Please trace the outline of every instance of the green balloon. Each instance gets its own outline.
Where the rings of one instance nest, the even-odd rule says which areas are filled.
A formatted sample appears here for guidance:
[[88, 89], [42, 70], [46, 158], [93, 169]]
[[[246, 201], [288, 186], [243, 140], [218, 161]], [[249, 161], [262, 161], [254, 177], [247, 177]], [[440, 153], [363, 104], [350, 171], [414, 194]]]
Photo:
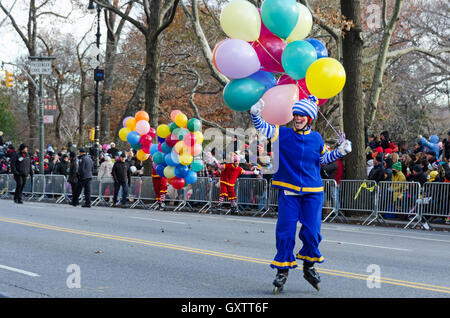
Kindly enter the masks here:
[[140, 144], [131, 144], [132, 149], [136, 150], [140, 150], [142, 147], [142, 145]]
[[287, 45], [282, 54], [281, 62], [283, 67], [285, 71], [291, 78], [295, 80], [299, 80], [305, 77], [307, 71], [311, 64], [317, 60], [317, 54], [316, 50], [313, 45], [306, 41], [293, 41]]
[[202, 160], [196, 159], [195, 161], [194, 159], [190, 166], [192, 171], [197, 172], [201, 171], [203, 168], [203, 164]]
[[171, 132], [173, 132], [176, 128], [180, 128], [173, 122], [172, 122], [168, 125], [169, 127]]
[[159, 152], [154, 153], [153, 156], [153, 162], [157, 164], [161, 164], [165, 162], [164, 158], [164, 154], [163, 153], [158, 151]]
[[179, 127], [180, 128], [176, 128], [173, 132], [174, 135], [178, 137], [179, 140], [183, 140], [184, 136], [190, 132], [185, 128]]
[[198, 131], [201, 130], [202, 125], [200, 120], [199, 120], [196, 118], [191, 118], [190, 120], [189, 118], [187, 125], [187, 129], [192, 132]]
[[225, 86], [223, 94], [224, 94], [224, 100], [227, 106], [236, 111], [247, 111], [262, 97], [265, 92], [265, 86], [261, 83], [257, 81], [250, 78], [245, 78], [241, 79], [235, 79], [231, 81]]
[[261, 6], [261, 15], [262, 21], [267, 28], [273, 33], [282, 39], [286, 39], [291, 33], [294, 29], [297, 23], [299, 16], [299, 9], [297, 5], [296, 0], [265, 0]]

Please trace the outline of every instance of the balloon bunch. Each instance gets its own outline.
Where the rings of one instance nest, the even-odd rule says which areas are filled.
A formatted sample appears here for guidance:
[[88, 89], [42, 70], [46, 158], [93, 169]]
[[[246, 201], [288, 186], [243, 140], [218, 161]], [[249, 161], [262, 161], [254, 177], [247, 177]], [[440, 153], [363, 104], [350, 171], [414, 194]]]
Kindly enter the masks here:
[[138, 160], [143, 161], [147, 160], [150, 155], [150, 147], [153, 139], [156, 135], [155, 129], [150, 126], [149, 121], [149, 116], [147, 112], [143, 111], [138, 111], [134, 117], [130, 116], [125, 118], [123, 121], [123, 127], [119, 131], [119, 137], [122, 141], [126, 141], [130, 144], [133, 149], [137, 151], [136, 156]]
[[203, 162], [201, 158], [202, 152], [203, 135], [201, 131], [201, 121], [196, 118], [192, 118], [188, 120], [187, 116], [179, 110], [173, 110], [170, 115], [172, 122], [168, 124], [162, 124], [157, 127], [156, 132], [159, 143], [151, 145], [150, 149], [150, 153], [153, 159], [153, 167], [159, 176], [167, 178], [168, 182], [176, 189], [180, 189], [197, 181], [197, 173], [203, 169]]
[[338, 60], [328, 57], [328, 51], [323, 43], [314, 38], [306, 39], [312, 28], [313, 20], [309, 9], [295, 0], [265, 0], [260, 9], [245, 0], [233, 0], [224, 7], [221, 13], [220, 22], [222, 28], [229, 38], [223, 40], [216, 45], [213, 52], [213, 62], [217, 70], [232, 80], [224, 88], [224, 100], [227, 106], [236, 111], [246, 111], [262, 97], [265, 106], [261, 115], [268, 123], [283, 125], [292, 120], [292, 107], [295, 102], [312, 94], [319, 98], [319, 106], [340, 92], [345, 84], [346, 76], [344, 68]]

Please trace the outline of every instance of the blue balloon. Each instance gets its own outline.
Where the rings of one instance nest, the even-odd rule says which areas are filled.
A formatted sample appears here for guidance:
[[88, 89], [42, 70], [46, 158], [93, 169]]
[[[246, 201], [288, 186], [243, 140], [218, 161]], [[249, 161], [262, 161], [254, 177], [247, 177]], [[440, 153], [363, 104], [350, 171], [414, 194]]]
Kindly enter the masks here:
[[183, 165], [180, 164], [175, 167], [175, 176], [181, 178], [183, 178], [187, 176], [189, 171], [189, 167], [184, 165]]
[[127, 137], [127, 141], [132, 145], [134, 145], [139, 144], [140, 138], [140, 137], [139, 133], [135, 132], [136, 131], [132, 131], [128, 133]]
[[170, 153], [172, 149], [172, 147], [169, 147], [164, 141], [161, 146], [161, 150], [165, 153]]
[[159, 152], [158, 148], [158, 144], [152, 144], [150, 147], [150, 153], [153, 157], [154, 153], [156, 153], [158, 150]]
[[175, 164], [176, 165], [180, 163], [179, 159], [179, 155], [174, 151], [172, 151], [171, 154], [171, 158], [172, 160]]
[[308, 42], [315, 48], [317, 55], [317, 59], [328, 57], [328, 52], [326, 47], [325, 44], [318, 40], [314, 38], [309, 38], [311, 39], [306, 39], [304, 40]]
[[165, 138], [164, 138], [157, 136], [158, 140], [158, 142], [162, 144], [163, 143], [165, 142]]
[[155, 169], [158, 175], [162, 177], [164, 177], [164, 170], [166, 166], [167, 165], [162, 164], [158, 164], [160, 165], [157, 165], [156, 169]]
[[261, 70], [249, 76], [248, 78], [250, 78], [259, 82], [265, 86], [266, 91], [271, 88], [277, 85], [277, 82], [273, 74], [272, 73]]
[[172, 160], [171, 153], [167, 153], [169, 154], [165, 154], [164, 159], [166, 164], [170, 166], [175, 166], [178, 164]]
[[186, 184], [192, 184], [196, 182], [197, 180], [197, 173], [191, 170], [189, 170], [187, 174], [184, 178]]

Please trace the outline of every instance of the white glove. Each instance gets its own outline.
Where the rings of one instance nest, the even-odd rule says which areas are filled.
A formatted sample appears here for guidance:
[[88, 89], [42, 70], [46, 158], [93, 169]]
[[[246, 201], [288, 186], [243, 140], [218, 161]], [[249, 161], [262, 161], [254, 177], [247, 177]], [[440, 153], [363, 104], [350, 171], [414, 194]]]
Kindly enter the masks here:
[[254, 172], [255, 175], [259, 175], [259, 170], [255, 169]]
[[351, 141], [350, 141], [346, 139], [339, 145], [338, 149], [339, 153], [340, 153], [344, 156], [351, 152], [352, 150], [352, 145]]
[[261, 99], [259, 99], [258, 102], [253, 105], [250, 110], [251, 114], [256, 115], [260, 114], [264, 107], [264, 101]]

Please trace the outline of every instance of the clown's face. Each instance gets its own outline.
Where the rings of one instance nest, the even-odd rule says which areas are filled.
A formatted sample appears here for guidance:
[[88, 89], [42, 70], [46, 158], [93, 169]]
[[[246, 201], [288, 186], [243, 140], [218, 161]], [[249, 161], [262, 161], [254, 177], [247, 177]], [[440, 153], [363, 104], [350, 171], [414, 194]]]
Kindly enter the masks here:
[[235, 154], [233, 154], [232, 157], [232, 162], [235, 164], [239, 164], [240, 160], [239, 156]]
[[294, 127], [299, 130], [301, 130], [305, 128], [307, 126], [308, 122], [308, 118], [307, 116], [303, 116], [298, 114], [294, 114]]

